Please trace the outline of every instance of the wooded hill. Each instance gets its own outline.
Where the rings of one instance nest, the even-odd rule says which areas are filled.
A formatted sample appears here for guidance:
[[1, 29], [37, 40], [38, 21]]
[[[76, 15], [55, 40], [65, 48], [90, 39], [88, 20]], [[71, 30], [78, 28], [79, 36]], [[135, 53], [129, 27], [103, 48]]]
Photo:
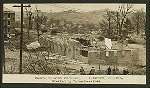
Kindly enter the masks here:
[[[67, 21], [78, 22], [84, 23], [85, 21], [89, 21], [91, 23], [98, 24], [99, 20], [100, 22], [103, 17], [102, 15], [106, 12], [103, 10], [94, 10], [96, 11], [91, 11], [83, 13], [77, 12], [72, 13], [66, 12], [51, 13], [42, 12], [39, 14], [42, 14], [47, 17], [48, 17], [48, 19], [52, 18], [57, 19], [62, 19], [60, 18], [64, 19], [69, 20]], [[17, 19], [20, 20], [20, 12], [16, 12], [16, 21]], [[37, 13], [33, 12], [33, 16], [36, 16], [36, 14]], [[24, 18], [26, 18], [26, 13], [24, 13]]]

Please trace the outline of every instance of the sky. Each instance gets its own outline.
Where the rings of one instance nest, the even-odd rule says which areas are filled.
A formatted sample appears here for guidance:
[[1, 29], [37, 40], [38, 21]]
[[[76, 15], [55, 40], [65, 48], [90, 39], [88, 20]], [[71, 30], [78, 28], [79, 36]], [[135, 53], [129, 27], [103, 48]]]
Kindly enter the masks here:
[[[55, 3], [49, 4], [51, 3], [46, 3], [44, 4], [30, 4], [32, 9], [32, 11], [34, 11], [36, 6], [37, 6], [37, 8], [43, 12], [62, 12], [64, 9], [64, 11], [69, 10], [77, 10], [79, 12], [84, 12], [96, 10], [106, 9], [107, 8], [111, 10], [118, 10], [119, 5], [122, 5], [118, 3], [89, 3], [91, 4], [87, 3]], [[16, 3], [12, 4], [4, 4], [4, 7], [14, 11], [16, 12], [20, 12], [20, 8], [16, 7], [12, 7], [15, 5], [21, 5]], [[138, 10], [143, 9], [146, 13], [146, 4], [133, 4], [133, 8], [131, 9], [136, 10]], [[30, 5], [28, 4], [23, 4], [26, 5]]]

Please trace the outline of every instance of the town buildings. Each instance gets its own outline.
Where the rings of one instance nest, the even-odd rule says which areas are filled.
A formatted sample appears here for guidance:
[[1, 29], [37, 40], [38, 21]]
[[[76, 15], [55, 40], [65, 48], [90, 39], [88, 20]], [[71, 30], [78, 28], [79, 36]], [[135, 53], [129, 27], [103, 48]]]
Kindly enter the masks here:
[[15, 11], [10, 10], [4, 7], [3, 12], [3, 23], [4, 21], [3, 26], [4, 30], [4, 34], [9, 34], [13, 31], [15, 30]]

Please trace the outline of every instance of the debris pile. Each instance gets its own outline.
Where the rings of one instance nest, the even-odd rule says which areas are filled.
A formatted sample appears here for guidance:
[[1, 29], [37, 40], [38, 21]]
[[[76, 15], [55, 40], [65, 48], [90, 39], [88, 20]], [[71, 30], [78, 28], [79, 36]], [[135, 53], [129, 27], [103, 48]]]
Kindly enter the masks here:
[[30, 43], [32, 44], [26, 45], [26, 48], [30, 50], [31, 49], [36, 49], [42, 46], [40, 44], [38, 41], [34, 42]]

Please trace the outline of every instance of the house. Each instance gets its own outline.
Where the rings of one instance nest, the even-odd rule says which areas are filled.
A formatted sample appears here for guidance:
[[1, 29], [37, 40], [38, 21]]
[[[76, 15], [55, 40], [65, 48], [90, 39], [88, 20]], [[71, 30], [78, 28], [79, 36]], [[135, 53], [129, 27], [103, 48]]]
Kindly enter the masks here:
[[3, 23], [4, 21], [3, 25], [4, 29], [4, 34], [9, 34], [13, 31], [15, 30], [15, 11], [10, 10], [4, 7], [3, 10]]

